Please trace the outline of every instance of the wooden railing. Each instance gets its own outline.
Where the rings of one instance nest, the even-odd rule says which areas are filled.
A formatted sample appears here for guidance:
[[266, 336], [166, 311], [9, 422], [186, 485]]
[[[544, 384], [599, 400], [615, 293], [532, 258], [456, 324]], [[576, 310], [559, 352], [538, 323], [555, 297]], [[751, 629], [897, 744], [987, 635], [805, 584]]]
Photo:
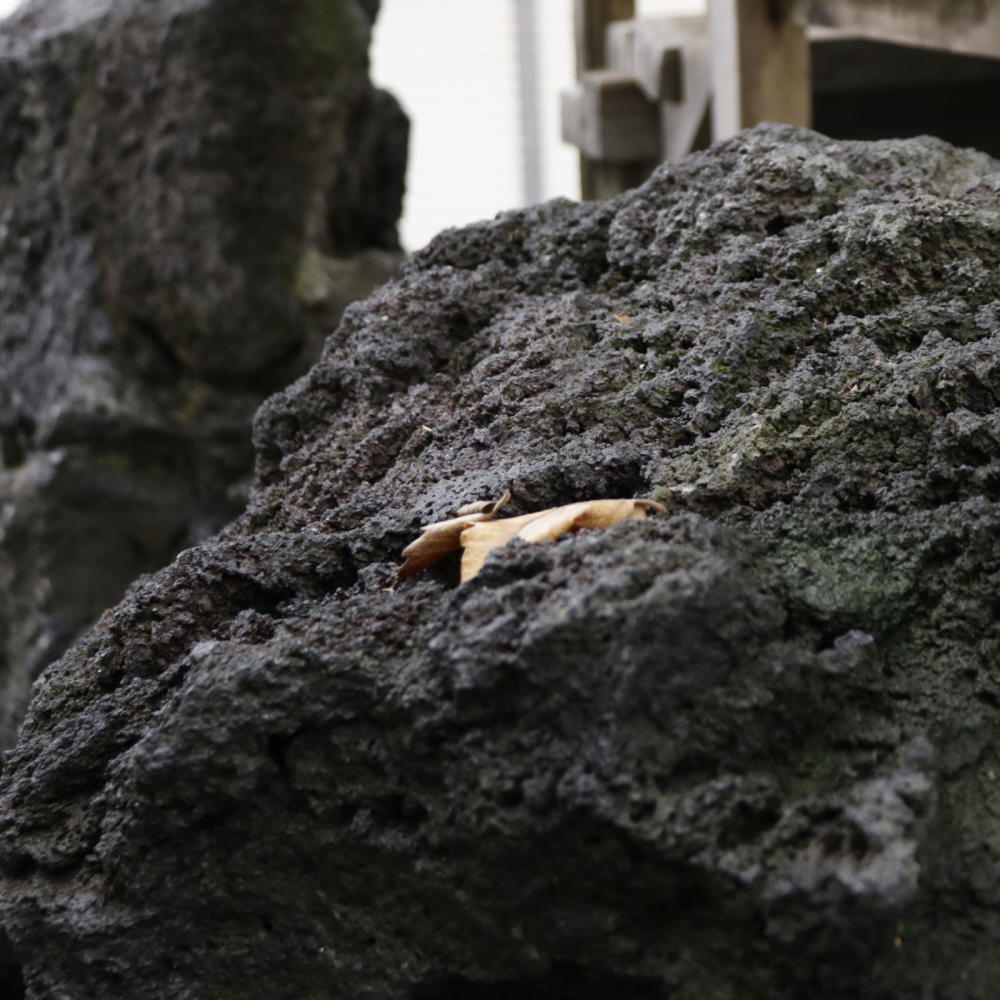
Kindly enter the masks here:
[[[954, 0], [710, 0], [706, 16], [649, 20], [635, 19], [635, 0], [575, 0], [578, 84], [562, 95], [562, 136], [581, 149], [581, 185], [583, 198], [607, 197], [640, 182], [658, 162], [674, 159], [764, 120], [845, 130], [844, 137], [872, 138], [912, 127], [980, 145], [997, 155], [1000, 148], [990, 148], [994, 127], [983, 102], [981, 130], [966, 106], [953, 122], [945, 111], [928, 112], [920, 129], [920, 114], [900, 113], [897, 131], [889, 114], [876, 111], [866, 96], [896, 94], [904, 111], [905, 93], [975, 87], [978, 80], [993, 100], [1000, 92], [1000, 3], [970, 3]], [[852, 98], [860, 120], [853, 127], [849, 121]]]

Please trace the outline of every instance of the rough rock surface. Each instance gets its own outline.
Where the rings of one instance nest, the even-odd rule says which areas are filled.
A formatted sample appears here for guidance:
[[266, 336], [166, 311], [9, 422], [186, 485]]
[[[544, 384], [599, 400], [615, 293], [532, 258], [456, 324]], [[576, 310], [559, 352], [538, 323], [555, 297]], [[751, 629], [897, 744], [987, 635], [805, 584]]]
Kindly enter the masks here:
[[[562, 998], [986, 998], [1000, 981], [1000, 750], [1000, 163], [931, 139], [860, 144], [769, 125], [656, 172], [645, 186], [607, 204], [552, 203], [441, 236], [344, 321], [309, 374], [265, 403], [256, 420], [258, 483], [249, 511], [220, 534], [144, 580], [40, 681], [0, 790], [4, 913], [33, 997], [480, 1000]], [[402, 547], [426, 521], [512, 488], [511, 514], [593, 496], [644, 495], [669, 503], [670, 514], [548, 544], [504, 548], [461, 588], [453, 563], [387, 591]]]
[[376, 4], [350, 0], [31, 0], [0, 28], [0, 747], [11, 744], [31, 679], [142, 572], [161, 567], [181, 549], [210, 535], [243, 508], [252, 464], [251, 419], [261, 400], [309, 367], [347, 299], [367, 294], [393, 263], [405, 157], [406, 119], [390, 96], [374, 91], [367, 77], [367, 45]]

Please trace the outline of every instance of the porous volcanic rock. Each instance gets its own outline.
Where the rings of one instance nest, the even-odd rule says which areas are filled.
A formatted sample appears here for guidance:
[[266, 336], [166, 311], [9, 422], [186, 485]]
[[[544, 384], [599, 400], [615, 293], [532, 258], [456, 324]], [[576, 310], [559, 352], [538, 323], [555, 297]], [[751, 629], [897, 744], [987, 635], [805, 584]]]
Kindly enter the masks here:
[[[309, 374], [265, 403], [256, 420], [257, 486], [247, 514], [132, 589], [41, 681], [0, 788], [3, 909], [32, 997], [467, 1000], [576, 998], [984, 1000], [1000, 981], [1000, 748], [1000, 163], [931, 139], [863, 144], [767, 125], [658, 171], [643, 187], [605, 204], [553, 202], [440, 236], [364, 304], [352, 306]], [[664, 501], [669, 514], [538, 545], [514, 544], [492, 555], [477, 578], [459, 587], [453, 560], [389, 591], [401, 548], [425, 522], [511, 487], [511, 515], [588, 497], [641, 495]]]
[[0, 26], [0, 745], [12, 743], [31, 679], [142, 572], [162, 567], [181, 549], [210, 535], [244, 508], [252, 465], [251, 420], [262, 399], [308, 368], [347, 299], [366, 294], [395, 265], [407, 122], [392, 97], [374, 90], [367, 77], [367, 45], [377, 3], [341, 0], [30, 0]]

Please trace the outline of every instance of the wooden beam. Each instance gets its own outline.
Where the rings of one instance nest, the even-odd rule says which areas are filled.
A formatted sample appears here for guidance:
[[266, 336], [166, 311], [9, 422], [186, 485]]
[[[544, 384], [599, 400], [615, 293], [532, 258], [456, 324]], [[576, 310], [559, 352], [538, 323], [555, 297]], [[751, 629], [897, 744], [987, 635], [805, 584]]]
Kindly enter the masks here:
[[661, 156], [668, 161], [676, 161], [694, 150], [707, 147], [711, 141], [711, 112], [712, 62], [707, 25], [704, 18], [675, 18], [673, 35], [674, 43], [680, 46], [680, 82], [678, 98], [660, 101], [660, 124]]
[[678, 41], [689, 33], [685, 29], [693, 24], [703, 22], [703, 18], [669, 18], [637, 22], [633, 48], [634, 74], [640, 87], [649, 98], [656, 101], [670, 100], [679, 101], [683, 99], [683, 54]]
[[608, 25], [605, 35], [605, 68], [635, 74], [635, 41], [636, 29], [641, 22], [633, 20], [631, 21], [613, 21]]
[[[659, 132], [659, 159], [676, 161], [696, 148], [703, 148], [711, 142], [710, 128], [711, 64], [706, 16], [681, 16], [611, 23], [607, 32], [607, 40], [609, 68], [626, 73], [633, 78], [647, 98], [655, 103], [659, 113], [659, 129], [652, 128], [651, 133]], [[577, 130], [564, 129], [564, 136], [586, 150], [582, 138], [582, 90], [579, 99], [579, 125], [574, 117], [573, 95], [564, 96], [564, 120]]]
[[[574, 0], [574, 18], [577, 78], [580, 79], [585, 72], [604, 68], [607, 64], [606, 28], [614, 21], [635, 19], [635, 0]], [[641, 161], [623, 164], [594, 160], [582, 153], [580, 157], [581, 199], [592, 200], [608, 198], [640, 183], [652, 170], [657, 160]]]
[[631, 20], [635, 18], [635, 0], [574, 0], [574, 22], [576, 45], [576, 75], [578, 79], [588, 70], [604, 68], [607, 64], [605, 37], [607, 27], [612, 21]]
[[[873, 37], [848, 29], [838, 29], [810, 26], [813, 96], [846, 93], [890, 91], [896, 93], [896, 103], [902, 104], [909, 100], [909, 92], [922, 88], [938, 87], [943, 97], [949, 88], [980, 83], [989, 85], [1000, 81], [1000, 59], [966, 54], [943, 48], [932, 48]], [[995, 129], [988, 115], [983, 115], [984, 131]]]
[[659, 155], [658, 117], [656, 105], [645, 97], [631, 74], [609, 69], [587, 71], [573, 90], [562, 94], [562, 138], [577, 146], [587, 158], [613, 164], [626, 164], [657, 159]]
[[709, 0], [709, 18], [712, 54], [713, 96], [713, 136], [720, 140], [766, 119], [802, 126], [811, 125], [810, 61], [803, 3], [798, 0]]
[[809, 13], [810, 21], [818, 25], [849, 30], [878, 40], [915, 45], [973, 55], [1000, 57], [1000, 5], [990, 0], [858, 0], [814, 0]]
[[682, 58], [681, 43], [698, 28], [704, 33], [704, 17], [643, 19], [629, 22], [613, 22], [607, 30], [608, 68], [625, 72], [633, 76], [648, 99], [655, 102], [665, 100], [678, 101], [682, 99]]

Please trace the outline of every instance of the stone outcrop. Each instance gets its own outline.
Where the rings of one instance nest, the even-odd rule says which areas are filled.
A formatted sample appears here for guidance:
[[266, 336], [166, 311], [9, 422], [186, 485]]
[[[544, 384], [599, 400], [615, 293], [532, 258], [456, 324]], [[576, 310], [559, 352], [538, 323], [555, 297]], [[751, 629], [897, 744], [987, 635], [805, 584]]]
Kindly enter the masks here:
[[[931, 139], [864, 144], [768, 125], [656, 172], [645, 186], [607, 204], [554, 202], [441, 236], [343, 320], [310, 373], [263, 405], [256, 419], [257, 482], [248, 511], [219, 535], [142, 581], [41, 679], [0, 787], [3, 916], [24, 963], [28, 997], [466, 1000], [717, 996], [982, 1000], [1000, 980], [1000, 870], [997, 866], [1000, 536], [1000, 163]], [[663, 501], [670, 513], [540, 545], [513, 544], [491, 556], [477, 578], [459, 587], [453, 562], [387, 590], [417, 526], [510, 487], [510, 515], [589, 497], [641, 495]]]
[[142, 572], [161, 567], [180, 549], [205, 538], [243, 508], [252, 461], [250, 421], [261, 400], [306, 369], [348, 300], [368, 293], [399, 262], [396, 235], [406, 151], [406, 118], [389, 95], [374, 90], [367, 77], [367, 45], [377, 4], [358, 0], [31, 0], [0, 26], [0, 624], [0, 747], [11, 744], [30, 680]]

